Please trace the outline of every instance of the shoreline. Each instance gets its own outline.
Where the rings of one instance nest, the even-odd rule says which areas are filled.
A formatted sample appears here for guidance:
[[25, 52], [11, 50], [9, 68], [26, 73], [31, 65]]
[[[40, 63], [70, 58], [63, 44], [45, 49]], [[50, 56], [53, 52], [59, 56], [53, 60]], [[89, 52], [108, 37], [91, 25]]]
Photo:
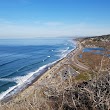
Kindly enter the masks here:
[[[9, 93], [14, 92], [14, 90], [18, 88], [18, 87], [15, 88], [7, 94], [6, 93], [6, 97], [5, 95], [4, 98], [0, 100], [1, 103], [6, 103], [10, 101], [12, 101], [10, 100], [14, 98], [12, 97], [17, 97], [17, 95], [24, 91], [26, 91], [24, 90], [29, 88], [27, 87], [30, 87], [32, 85], [41, 77], [49, 70], [48, 68], [52, 69], [51, 68], [53, 67], [62, 60], [65, 58], [62, 58], [57, 61], [52, 62], [53, 64], [50, 65], [52, 66], [48, 66], [44, 69], [47, 69], [45, 70], [34, 78], [35, 79], [31, 80], [31, 82], [25, 85], [26, 82], [21, 86], [22, 89], [20, 91], [20, 88], [17, 90], [18, 91], [12, 94]], [[29, 80], [31, 78], [30, 76]], [[23, 89], [22, 87], [24, 85]], [[56, 63], [54, 63], [54, 62], [55, 62]]]
[[[21, 110], [30, 109], [37, 110], [35, 109], [40, 109], [44, 110], [45, 109], [49, 110], [54, 109], [58, 110], [69, 109], [84, 109], [93, 108], [94, 110], [94, 104], [97, 105], [96, 109], [98, 109], [102, 107], [102, 105], [104, 109], [109, 108], [108, 99], [109, 101], [109, 88], [109, 83], [108, 85], [109, 79], [109, 77], [110, 59], [104, 55], [109, 54], [109, 52], [105, 53], [103, 56], [99, 55], [92, 54], [89, 52], [83, 54], [83, 50], [91, 38], [86, 42], [84, 42], [87, 40], [75, 40], [79, 42], [79, 45], [72, 51], [68, 51], [69, 53], [61, 60], [55, 64], [47, 71], [39, 77], [28, 87], [17, 95], [13, 97], [10, 101], [6, 103], [2, 103], [0, 108], [4, 110], [6, 109], [10, 109], [10, 110], [14, 109]], [[101, 91], [100, 97], [105, 96], [103, 100], [101, 100], [103, 104], [97, 104], [97, 101], [93, 101], [93, 95], [95, 99], [99, 99], [99, 95], [98, 97], [96, 93], [96, 88], [93, 84], [98, 85], [99, 91], [98, 90], [99, 94]], [[105, 92], [103, 94], [103, 87], [101, 86], [102, 82], [105, 88]], [[79, 56], [81, 54], [82, 54], [82, 58], [81, 60]], [[91, 103], [92, 105], [88, 104], [90, 103], [85, 103], [85, 101]], [[107, 49], [110, 48], [110, 46], [105, 48]], [[93, 45], [94, 43], [94, 38], [92, 43]], [[96, 81], [96, 76], [98, 80], [99, 79], [100, 80]], [[101, 63], [103, 59], [104, 63]], [[92, 95], [90, 95], [90, 94], [92, 90]], [[99, 67], [100, 68], [96, 68], [94, 67]], [[97, 75], [97, 71], [98, 69], [98, 73]], [[99, 39], [98, 40], [100, 43]], [[91, 60], [94, 59], [96, 60]]]
[[[74, 53], [74, 50], [75, 52], [78, 48], [78, 42], [74, 40], [72, 41], [75, 41], [75, 48], [69, 51], [69, 53], [68, 53], [62, 58], [60, 58], [60, 59], [48, 64], [47, 65], [44, 69], [46, 69], [42, 71], [44, 72], [42, 72], [33, 79], [30, 81], [32, 82], [30, 82], [26, 85], [25, 86], [26, 82], [22, 85], [23, 86], [24, 85], [23, 89], [22, 87], [19, 88], [17, 86], [14, 90], [11, 91], [7, 94], [5, 95], [3, 99], [0, 100], [1, 103], [5, 103], [10, 102], [13, 98], [14, 96], [16, 98], [20, 93], [21, 95], [23, 91], [24, 91], [33, 85], [34, 85], [34, 82], [35, 84], [38, 80], [42, 80], [42, 77], [46, 76], [49, 72], [51, 70], [57, 66], [55, 65], [59, 64], [61, 67], [60, 63], [62, 63], [63, 64], [68, 56], [72, 53]], [[10, 94], [12, 91], [13, 93], [16, 88], [17, 90], [17, 87], [18, 89], [15, 93], [11, 94]], [[30, 76], [29, 80], [31, 78]]]

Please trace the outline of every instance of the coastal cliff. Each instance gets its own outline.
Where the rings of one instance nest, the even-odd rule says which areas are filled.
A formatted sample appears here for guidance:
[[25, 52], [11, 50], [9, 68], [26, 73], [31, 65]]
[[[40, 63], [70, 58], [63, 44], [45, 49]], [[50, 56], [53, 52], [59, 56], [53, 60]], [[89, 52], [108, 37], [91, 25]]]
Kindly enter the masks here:
[[106, 38], [102, 36], [97, 37], [83, 38], [76, 39], [77, 43], [77, 48], [69, 53], [67, 56], [58, 62], [42, 75], [32, 84], [27, 88], [15, 96], [14, 96], [7, 102], [2, 102], [0, 106], [0, 110], [109, 110], [110, 108], [110, 55], [110, 36], [106, 36], [108, 37]]

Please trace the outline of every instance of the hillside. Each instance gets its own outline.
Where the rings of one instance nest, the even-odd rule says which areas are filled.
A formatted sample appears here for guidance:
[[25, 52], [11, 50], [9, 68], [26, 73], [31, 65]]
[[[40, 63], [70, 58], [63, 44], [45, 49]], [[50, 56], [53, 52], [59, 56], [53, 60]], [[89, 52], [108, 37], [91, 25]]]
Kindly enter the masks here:
[[110, 35], [105, 35], [103, 36], [99, 36], [87, 38], [83, 38], [77, 39], [78, 43], [78, 49], [77, 49], [73, 51], [66, 57], [62, 60], [56, 64], [48, 71], [37, 80], [30, 86], [16, 96], [13, 96], [12, 100], [11, 100], [6, 103], [2, 102], [0, 106], [0, 110], [110, 110], [110, 55], [110, 50], [109, 52], [110, 47], [109, 42], [110, 44]]

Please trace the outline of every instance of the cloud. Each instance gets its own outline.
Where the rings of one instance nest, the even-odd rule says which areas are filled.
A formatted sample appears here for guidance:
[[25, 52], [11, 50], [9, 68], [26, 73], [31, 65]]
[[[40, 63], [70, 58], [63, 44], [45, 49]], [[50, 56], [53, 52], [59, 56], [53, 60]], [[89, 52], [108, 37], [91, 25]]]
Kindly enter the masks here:
[[50, 27], [55, 26], [61, 26], [65, 24], [62, 22], [50, 21], [46, 22], [38, 20], [39, 21], [34, 21], [33, 23], [37, 25], [46, 26], [52, 26]]
[[106, 28], [102, 26], [102, 28], [100, 25], [100, 27], [96, 25], [93, 25], [85, 23], [69, 24], [58, 22], [43, 22], [39, 21], [37, 22], [36, 20], [36, 24], [29, 25], [32, 23], [26, 24], [21, 24], [10, 22], [4, 20], [4, 21], [3, 23], [3, 19], [1, 23], [0, 21], [0, 38], [22, 38], [39, 37], [49, 37], [66, 36], [73, 36], [77, 35], [82, 36], [90, 36], [95, 35], [110, 34], [110, 28], [108, 27], [106, 27]]
[[61, 22], [45, 22], [44, 25], [53, 26], [60, 26], [64, 24]]

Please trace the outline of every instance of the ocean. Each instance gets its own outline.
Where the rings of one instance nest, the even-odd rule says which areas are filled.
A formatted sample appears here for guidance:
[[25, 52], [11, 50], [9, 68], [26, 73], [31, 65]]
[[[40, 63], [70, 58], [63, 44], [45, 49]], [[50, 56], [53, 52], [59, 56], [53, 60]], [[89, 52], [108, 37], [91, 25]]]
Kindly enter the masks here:
[[48, 67], [52, 65], [54, 63], [67, 55], [71, 50], [75, 49], [75, 42], [70, 38], [35, 38], [33, 39], [0, 39], [0, 100], [7, 96], [8, 95], [15, 92], [29, 84], [39, 75], [46, 71]]

